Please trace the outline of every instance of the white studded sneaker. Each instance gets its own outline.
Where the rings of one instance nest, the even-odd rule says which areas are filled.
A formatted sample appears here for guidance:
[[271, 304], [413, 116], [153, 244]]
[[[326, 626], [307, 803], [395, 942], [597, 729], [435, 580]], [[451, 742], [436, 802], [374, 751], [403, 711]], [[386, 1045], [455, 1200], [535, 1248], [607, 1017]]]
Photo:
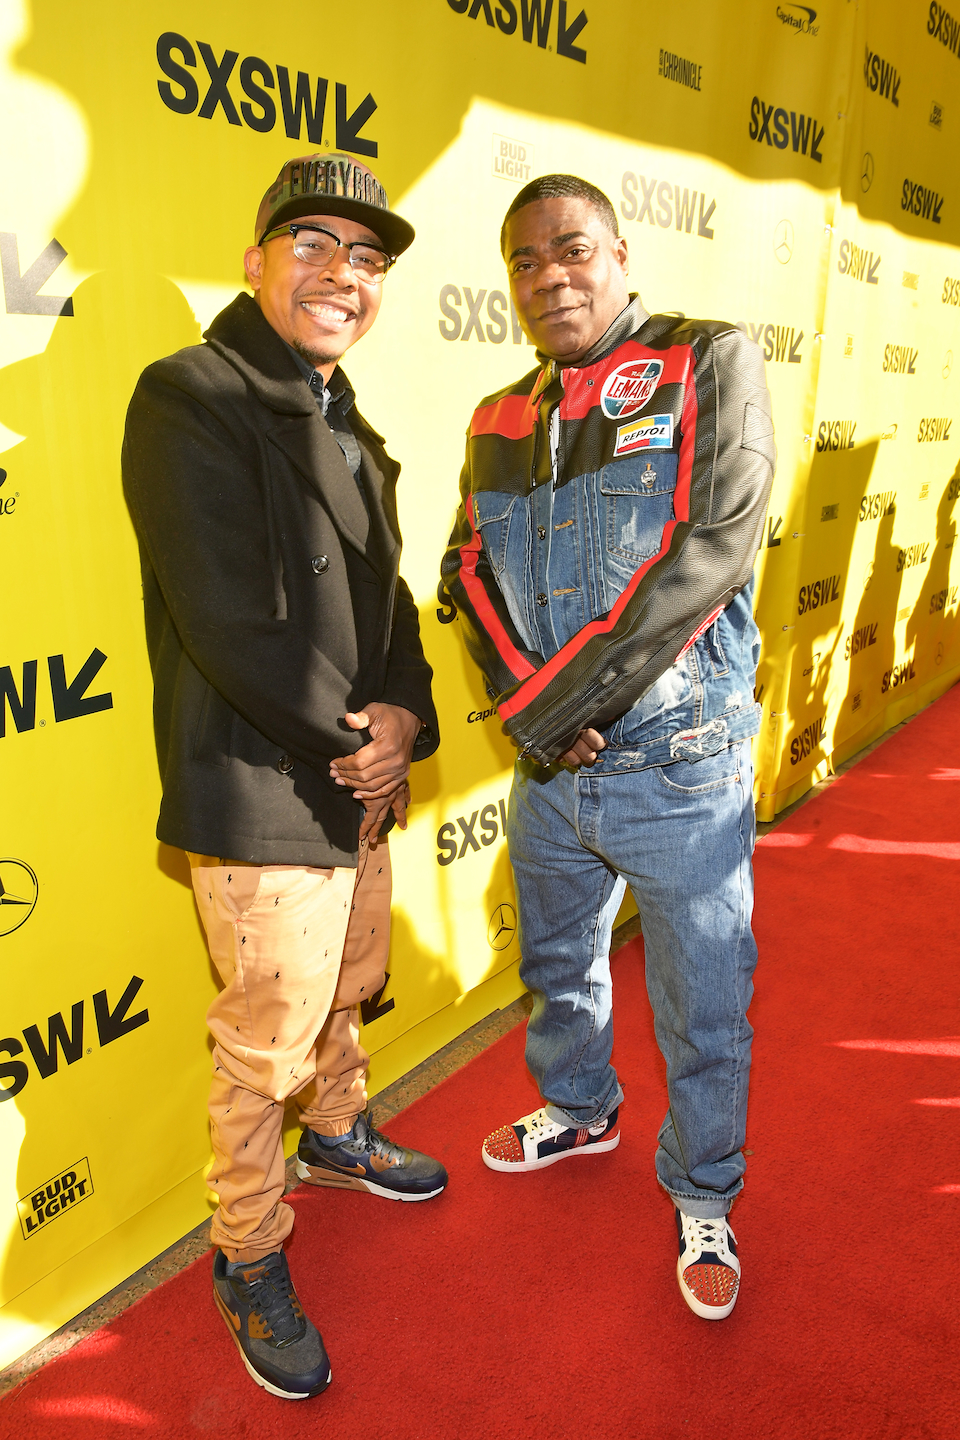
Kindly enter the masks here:
[[586, 1128], [569, 1127], [550, 1119], [545, 1107], [495, 1131], [483, 1142], [481, 1157], [486, 1166], [496, 1171], [518, 1173], [540, 1169], [572, 1156], [602, 1153], [616, 1148], [620, 1142], [617, 1107], [607, 1116]]
[[677, 1273], [681, 1292], [688, 1306], [700, 1317], [710, 1320], [721, 1320], [729, 1316], [735, 1305], [739, 1291], [741, 1268], [736, 1249], [735, 1237], [725, 1217], [702, 1219], [689, 1216], [676, 1207], [676, 1219], [680, 1246]]

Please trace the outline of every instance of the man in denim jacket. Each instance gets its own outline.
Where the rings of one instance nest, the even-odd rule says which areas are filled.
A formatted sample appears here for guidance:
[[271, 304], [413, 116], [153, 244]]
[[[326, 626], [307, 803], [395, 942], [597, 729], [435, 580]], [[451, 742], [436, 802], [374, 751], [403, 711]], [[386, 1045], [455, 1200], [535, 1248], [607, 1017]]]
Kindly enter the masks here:
[[553, 174], [527, 184], [509, 208], [500, 237], [514, 302], [541, 366], [480, 404], [470, 425], [459, 515], [443, 564], [443, 580], [459, 612], [466, 642], [518, 754], [507, 835], [516, 882], [523, 953], [521, 975], [534, 997], [525, 1053], [545, 1106], [487, 1137], [481, 1156], [491, 1169], [516, 1174], [617, 1147], [622, 1091], [611, 1063], [612, 995], [608, 956], [613, 922], [628, 883], [640, 910], [657, 1038], [666, 1063], [670, 1108], [659, 1135], [656, 1175], [677, 1209], [680, 1293], [697, 1315], [722, 1320], [736, 1303], [741, 1267], [726, 1216], [743, 1183], [743, 1145], [752, 1030], [746, 1018], [757, 951], [751, 930], [754, 824], [750, 739], [760, 727], [753, 691], [760, 638], [752, 614], [753, 569], [776, 459], [760, 350], [731, 325], [649, 315], [627, 284], [627, 251], [607, 196], [578, 177]]

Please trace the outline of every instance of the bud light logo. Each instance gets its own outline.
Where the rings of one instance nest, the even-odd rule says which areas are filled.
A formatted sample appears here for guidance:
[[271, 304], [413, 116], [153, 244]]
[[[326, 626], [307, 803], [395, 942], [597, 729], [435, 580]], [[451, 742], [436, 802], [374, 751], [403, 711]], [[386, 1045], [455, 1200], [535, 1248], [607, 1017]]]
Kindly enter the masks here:
[[622, 419], [640, 410], [650, 399], [656, 389], [665, 366], [663, 360], [638, 360], [621, 365], [606, 378], [601, 391], [601, 403], [604, 414], [613, 419]]

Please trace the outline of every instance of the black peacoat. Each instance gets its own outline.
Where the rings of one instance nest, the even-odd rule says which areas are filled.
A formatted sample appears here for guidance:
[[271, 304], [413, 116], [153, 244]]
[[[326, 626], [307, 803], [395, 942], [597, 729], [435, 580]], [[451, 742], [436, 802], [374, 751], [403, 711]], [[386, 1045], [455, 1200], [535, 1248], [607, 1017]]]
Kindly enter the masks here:
[[398, 571], [401, 542], [394, 496], [399, 467], [355, 408], [350, 417], [361, 451], [362, 494], [288, 349], [249, 296], [241, 294], [213, 321], [203, 343], [148, 366], [141, 377], [128, 410], [123, 451], [124, 490], [140, 543], [147, 642], [154, 678], [154, 722], [163, 793], [157, 835], [161, 841], [193, 851], [247, 862], [355, 866], [362, 807], [328, 777], [329, 760], [356, 750], [370, 737], [347, 727], [342, 716], [376, 700], [405, 707], [425, 721], [413, 758], [431, 755], [440, 741], [416, 607]]

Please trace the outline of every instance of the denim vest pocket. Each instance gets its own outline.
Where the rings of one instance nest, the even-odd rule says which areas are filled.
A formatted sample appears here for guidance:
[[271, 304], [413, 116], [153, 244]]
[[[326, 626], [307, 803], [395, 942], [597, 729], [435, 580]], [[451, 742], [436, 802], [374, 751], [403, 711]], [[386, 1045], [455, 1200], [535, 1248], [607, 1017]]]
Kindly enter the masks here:
[[502, 575], [506, 563], [511, 521], [518, 497], [501, 492], [475, 491], [473, 498], [477, 524], [486, 553], [497, 579]]
[[616, 569], [632, 571], [659, 551], [665, 526], [674, 516], [673, 502], [677, 479], [678, 456], [672, 452], [648, 451], [614, 461], [597, 473], [600, 502], [605, 512], [606, 550]]

